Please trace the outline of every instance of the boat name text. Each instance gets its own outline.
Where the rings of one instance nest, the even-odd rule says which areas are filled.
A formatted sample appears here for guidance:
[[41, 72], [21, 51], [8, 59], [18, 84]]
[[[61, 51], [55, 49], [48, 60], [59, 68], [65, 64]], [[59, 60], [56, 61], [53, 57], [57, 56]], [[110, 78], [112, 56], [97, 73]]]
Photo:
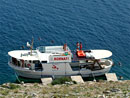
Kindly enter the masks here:
[[69, 60], [69, 57], [55, 57], [54, 59], [55, 61], [60, 60]]

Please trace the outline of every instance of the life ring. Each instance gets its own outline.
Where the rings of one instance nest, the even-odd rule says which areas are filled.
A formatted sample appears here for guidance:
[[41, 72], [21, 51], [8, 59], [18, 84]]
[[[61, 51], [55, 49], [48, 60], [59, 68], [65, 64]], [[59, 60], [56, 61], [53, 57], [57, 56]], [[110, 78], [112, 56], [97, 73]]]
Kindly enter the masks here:
[[28, 67], [32, 66], [30, 65], [32, 64], [27, 64]]

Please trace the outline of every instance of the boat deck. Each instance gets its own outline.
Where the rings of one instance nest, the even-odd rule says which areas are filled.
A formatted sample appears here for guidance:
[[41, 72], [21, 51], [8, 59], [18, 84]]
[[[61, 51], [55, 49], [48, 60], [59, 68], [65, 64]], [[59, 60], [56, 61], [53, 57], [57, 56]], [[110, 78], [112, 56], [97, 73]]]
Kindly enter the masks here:
[[92, 61], [93, 58], [79, 57], [77, 56], [76, 51], [72, 51], [72, 61], [76, 61], [83, 60], [90, 60], [91, 59]]

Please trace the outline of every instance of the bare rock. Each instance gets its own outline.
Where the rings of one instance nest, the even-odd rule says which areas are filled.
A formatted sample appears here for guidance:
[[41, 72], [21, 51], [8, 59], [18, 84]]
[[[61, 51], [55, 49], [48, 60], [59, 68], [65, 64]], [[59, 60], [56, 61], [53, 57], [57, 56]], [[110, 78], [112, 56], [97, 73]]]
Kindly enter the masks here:
[[32, 98], [38, 98], [38, 95], [35, 93], [33, 93], [32, 96]]
[[107, 95], [110, 94], [110, 91], [106, 90], [108, 91], [103, 91], [103, 94]]
[[113, 88], [109, 91], [114, 92], [119, 92], [121, 90], [114, 88]]
[[105, 98], [105, 95], [98, 95], [98, 98]]

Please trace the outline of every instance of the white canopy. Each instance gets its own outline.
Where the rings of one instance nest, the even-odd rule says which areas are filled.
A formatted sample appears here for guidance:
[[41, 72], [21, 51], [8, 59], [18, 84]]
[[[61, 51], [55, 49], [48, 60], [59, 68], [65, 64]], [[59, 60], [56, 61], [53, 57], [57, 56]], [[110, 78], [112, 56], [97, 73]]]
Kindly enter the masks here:
[[33, 53], [31, 57], [31, 55], [29, 55], [30, 50], [14, 50], [16, 51], [12, 51], [8, 52], [8, 55], [17, 59], [30, 60], [38, 60], [36, 53]]
[[91, 52], [90, 53], [86, 52], [86, 57], [94, 57], [96, 59], [108, 58], [108, 57], [112, 56], [112, 52], [108, 50], [91, 50]]

